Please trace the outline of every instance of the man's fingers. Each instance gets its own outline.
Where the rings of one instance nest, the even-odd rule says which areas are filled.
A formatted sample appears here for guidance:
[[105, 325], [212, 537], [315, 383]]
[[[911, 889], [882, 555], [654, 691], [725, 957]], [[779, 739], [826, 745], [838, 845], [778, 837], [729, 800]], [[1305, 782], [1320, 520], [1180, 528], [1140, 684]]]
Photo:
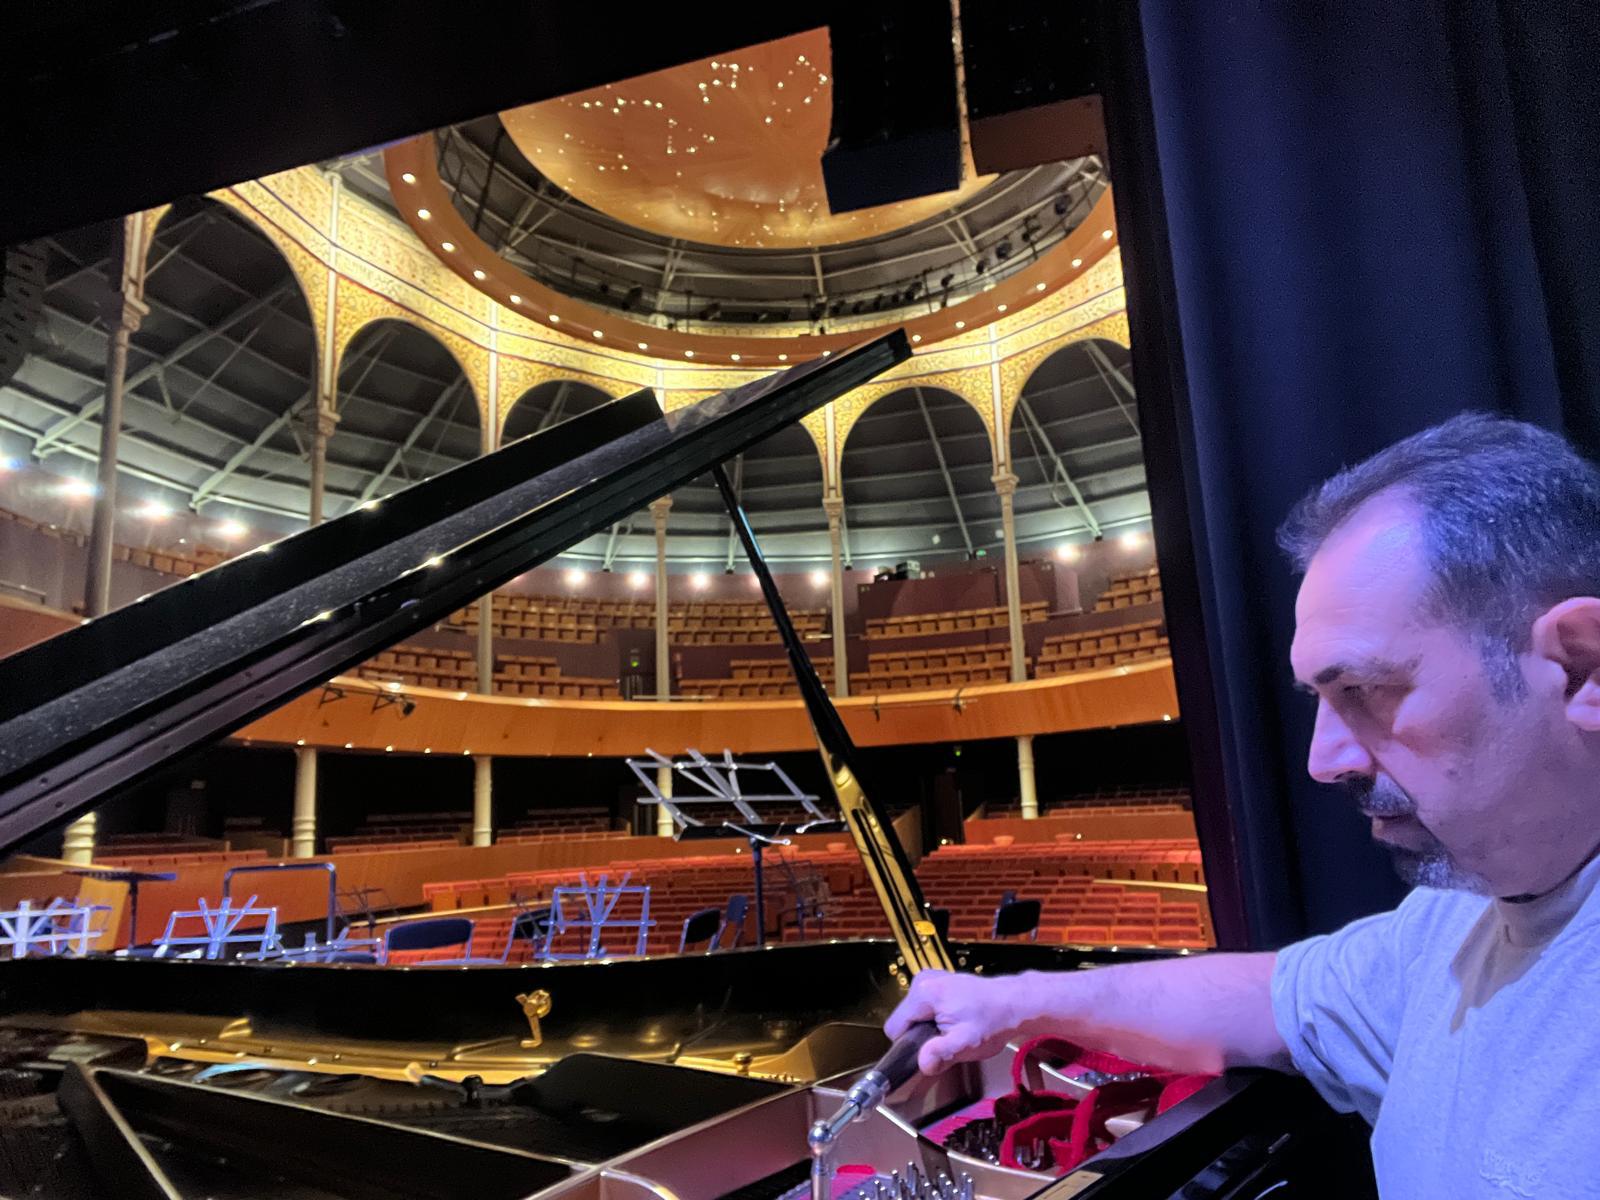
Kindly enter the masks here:
[[930, 972], [924, 971], [917, 976], [908, 995], [897, 1007], [885, 1023], [885, 1033], [892, 1040], [900, 1036], [915, 1023], [935, 1019], [935, 1009], [929, 994], [929, 975], [945, 974], [941, 972]]
[[958, 1025], [948, 1031], [944, 1032], [925, 1043], [919, 1052], [918, 1065], [922, 1073], [930, 1075], [939, 1073], [962, 1059], [964, 1052], [970, 1050], [976, 1043], [972, 1030], [967, 1025]]

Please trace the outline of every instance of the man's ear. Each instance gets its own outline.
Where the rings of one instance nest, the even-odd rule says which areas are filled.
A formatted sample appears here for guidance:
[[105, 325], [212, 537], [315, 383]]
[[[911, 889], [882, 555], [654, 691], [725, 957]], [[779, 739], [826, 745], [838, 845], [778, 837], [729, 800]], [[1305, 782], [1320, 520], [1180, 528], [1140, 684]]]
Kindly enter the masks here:
[[1581, 729], [1590, 732], [1600, 732], [1600, 597], [1576, 597], [1555, 605], [1535, 621], [1532, 633], [1532, 651], [1538, 657], [1560, 666], [1567, 676], [1566, 705], [1568, 718]]

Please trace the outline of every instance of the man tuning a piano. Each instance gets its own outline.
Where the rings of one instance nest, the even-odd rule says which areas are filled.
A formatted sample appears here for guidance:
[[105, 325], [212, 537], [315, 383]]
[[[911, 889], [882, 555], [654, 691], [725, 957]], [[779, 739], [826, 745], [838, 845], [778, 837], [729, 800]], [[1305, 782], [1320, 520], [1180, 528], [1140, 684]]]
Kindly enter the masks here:
[[925, 1072], [999, 1051], [1010, 1038], [1048, 1031], [1140, 1061], [1200, 1072], [1251, 1064], [1301, 1072], [1336, 1109], [1359, 1112], [1373, 1125], [1372, 1151], [1383, 1196], [1600, 1196], [1600, 891], [1600, 471], [1555, 435], [1509, 420], [1469, 414], [1422, 432], [1329, 479], [1300, 502], [1279, 537], [1302, 576], [1291, 657], [1295, 677], [1318, 707], [1307, 769], [1320, 782], [1341, 785], [1414, 889], [1399, 907], [1271, 953], [1218, 954], [1068, 973], [992, 978], [924, 971], [887, 1024], [892, 1036], [916, 1021], [933, 1020], [941, 1032], [920, 1051]]

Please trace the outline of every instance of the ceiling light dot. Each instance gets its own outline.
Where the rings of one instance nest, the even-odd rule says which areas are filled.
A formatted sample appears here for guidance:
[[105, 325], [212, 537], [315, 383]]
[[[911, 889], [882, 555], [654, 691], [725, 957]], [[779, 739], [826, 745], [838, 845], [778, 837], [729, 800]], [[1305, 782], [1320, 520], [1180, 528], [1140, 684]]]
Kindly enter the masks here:
[[552, 313], [549, 317], [550, 322], [553, 324], [559, 324], [561, 319], [559, 315]]
[[1102, 239], [1109, 240], [1112, 236], [1112, 232], [1109, 228], [1101, 232]]
[[730, 355], [731, 360], [737, 362], [741, 360], [741, 356], [737, 352]]
[[822, 357], [825, 358], [829, 357], [831, 355], [831, 351], [827, 350], [822, 350]]
[[1046, 290], [1046, 285], [1043, 281], [1036, 284], [1035, 290], [1038, 292], [1042, 292]]
[[480, 269], [474, 269], [472, 273], [474, 278], [479, 281], [482, 281], [486, 279], [485, 273]]
[[637, 348], [641, 351], [647, 351], [649, 348], [648, 344], [644, 342], [637, 343]]
[[694, 356], [694, 351], [691, 349], [684, 351], [685, 357], [692, 359]]
[[955, 327], [958, 331], [965, 328], [965, 322], [961, 320], [955, 321]]
[[1082, 266], [1082, 258], [1076, 258], [1072, 260], [1071, 266], [1074, 268], [1078, 268]]
[[446, 252], [453, 252], [455, 249], [455, 243], [448, 241], [441, 242], [441, 248]]
[[596, 329], [592, 331], [594, 339], [603, 339], [604, 335], [602, 330]]
[[432, 214], [427, 208], [422, 208], [415, 211], [418, 218], [425, 221], [430, 219]]
[[416, 176], [410, 172], [403, 172], [401, 176], [402, 179], [407, 185], [416, 183]]
[[778, 362], [786, 362], [788, 357], [786, 353], [780, 353], [777, 357]]
[[509, 296], [510, 302], [515, 305], [520, 305], [522, 302], [520, 295], [514, 293]]
[[913, 334], [911, 337], [911, 341], [914, 343], [920, 343], [921, 339], [921, 334]]
[[1007, 304], [1002, 303], [997, 306], [997, 310], [1002, 313], [1007, 312]]

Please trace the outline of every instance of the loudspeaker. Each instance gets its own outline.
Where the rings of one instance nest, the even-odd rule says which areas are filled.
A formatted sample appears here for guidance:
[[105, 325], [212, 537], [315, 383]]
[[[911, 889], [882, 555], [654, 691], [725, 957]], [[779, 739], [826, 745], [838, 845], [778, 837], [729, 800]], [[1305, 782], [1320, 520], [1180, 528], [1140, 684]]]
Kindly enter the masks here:
[[42, 243], [25, 243], [4, 249], [3, 275], [0, 279], [0, 386], [9, 381], [16, 373], [30, 352], [36, 332], [43, 318], [46, 251]]
[[1055, 0], [1010, 0], [1006, 3], [961, 3], [960, 10], [968, 123], [974, 164], [980, 174], [998, 173], [1105, 152], [1101, 72], [1102, 54], [1097, 35], [1096, 5]]
[[893, 0], [884, 4], [865, 4], [838, 14], [830, 22], [833, 106], [830, 140], [821, 162], [830, 209], [835, 214], [952, 190], [961, 183], [960, 127], [951, 13], [948, 6], [920, 0]]

